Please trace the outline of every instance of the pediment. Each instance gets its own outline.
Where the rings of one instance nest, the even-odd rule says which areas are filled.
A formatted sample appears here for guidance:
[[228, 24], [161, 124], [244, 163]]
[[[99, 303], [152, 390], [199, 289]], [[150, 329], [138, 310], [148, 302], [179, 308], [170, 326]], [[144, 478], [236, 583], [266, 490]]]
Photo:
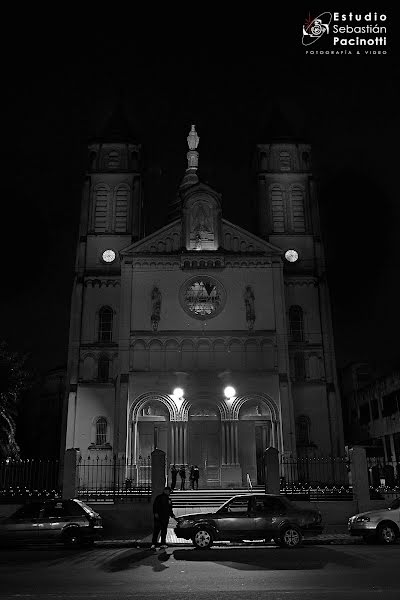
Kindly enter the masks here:
[[[221, 219], [221, 232], [219, 248], [212, 254], [225, 253], [241, 255], [244, 254], [248, 255], [253, 253], [255, 254], [282, 255], [282, 249], [275, 246], [237, 225], [230, 222], [225, 219]], [[127, 256], [134, 254], [180, 254], [182, 249], [182, 221], [179, 219], [169, 224], [153, 233], [121, 250], [120, 255]]]
[[256, 235], [225, 219], [222, 219], [222, 237], [220, 247], [226, 252], [236, 254], [251, 253], [282, 254], [282, 249], [269, 243]]
[[120, 253], [123, 256], [139, 253], [163, 253], [177, 253], [181, 248], [182, 242], [181, 244], [182, 226], [180, 219], [169, 224], [153, 233], [123, 249]]

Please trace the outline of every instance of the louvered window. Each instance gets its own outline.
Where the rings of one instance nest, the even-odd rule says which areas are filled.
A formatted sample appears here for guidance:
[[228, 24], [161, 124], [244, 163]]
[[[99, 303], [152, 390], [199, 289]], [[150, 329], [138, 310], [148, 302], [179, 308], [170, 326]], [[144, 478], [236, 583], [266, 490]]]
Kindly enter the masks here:
[[291, 162], [290, 153], [286, 151], [281, 151], [283, 152], [280, 152], [279, 160], [280, 168], [281, 171], [289, 171], [291, 168]]
[[107, 307], [102, 307], [99, 313], [99, 341], [103, 342], [107, 342], [112, 341], [113, 314], [112, 308], [105, 306]]
[[95, 196], [95, 232], [106, 232], [108, 229], [108, 204], [109, 194], [108, 190], [105, 186], [101, 186], [96, 189]]
[[303, 312], [301, 307], [296, 305], [292, 305], [289, 310], [289, 315], [290, 335], [292, 341], [304, 341], [304, 331]]
[[127, 187], [119, 187], [116, 192], [115, 204], [115, 232], [126, 232], [127, 230], [128, 205], [129, 191]]
[[304, 194], [302, 188], [296, 187], [291, 190], [292, 224], [294, 232], [305, 232], [304, 204]]
[[278, 186], [274, 186], [271, 190], [270, 194], [271, 202], [273, 233], [283, 233], [285, 230], [285, 217], [283, 199], [283, 194], [282, 189]]
[[107, 165], [109, 169], [115, 169], [119, 167], [120, 165], [120, 156], [119, 152], [115, 151], [111, 151], [108, 156], [108, 161]]
[[103, 417], [101, 417], [97, 419], [96, 424], [96, 445], [98, 446], [102, 446], [106, 444], [107, 442], [107, 420]]

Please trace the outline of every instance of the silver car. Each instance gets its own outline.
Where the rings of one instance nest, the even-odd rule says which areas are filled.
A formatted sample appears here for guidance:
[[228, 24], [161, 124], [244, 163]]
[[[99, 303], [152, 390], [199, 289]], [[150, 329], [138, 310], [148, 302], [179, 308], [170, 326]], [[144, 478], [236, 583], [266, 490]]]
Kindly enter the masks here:
[[42, 502], [34, 502], [24, 505], [9, 517], [0, 520], [0, 544], [7, 545], [18, 543], [62, 542], [67, 546], [91, 545], [94, 541], [100, 537], [103, 530], [101, 517], [83, 502], [77, 499], [53, 500]]
[[348, 521], [348, 528], [350, 535], [357, 536], [362, 536], [366, 542], [371, 542], [377, 540], [385, 544], [391, 544], [395, 542], [396, 538], [400, 537], [400, 498], [396, 498], [388, 507], [369, 511], [354, 515]]

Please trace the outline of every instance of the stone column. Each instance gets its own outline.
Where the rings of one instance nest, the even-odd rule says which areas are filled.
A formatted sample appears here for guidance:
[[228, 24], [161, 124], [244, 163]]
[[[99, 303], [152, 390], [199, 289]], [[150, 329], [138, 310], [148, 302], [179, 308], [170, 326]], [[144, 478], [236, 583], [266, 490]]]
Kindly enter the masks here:
[[189, 463], [188, 462], [188, 429], [187, 422], [183, 422], [182, 424], [183, 430], [183, 464]]
[[371, 504], [370, 497], [366, 453], [365, 449], [359, 446], [355, 446], [349, 450], [351, 475], [353, 490], [353, 499], [357, 502], [358, 512], [368, 510]]
[[222, 440], [222, 444], [221, 459], [222, 465], [225, 465], [227, 461], [226, 458], [226, 428], [225, 421], [222, 421], [221, 424]]
[[155, 449], [151, 454], [151, 465], [152, 469], [151, 476], [152, 502], [154, 502], [155, 497], [160, 494], [161, 494], [165, 486], [165, 465], [166, 457], [165, 452], [159, 449]]
[[233, 425], [234, 429], [234, 460], [235, 464], [239, 464], [239, 460], [238, 441], [238, 421], [235, 421]]
[[66, 440], [66, 449], [73, 448], [75, 447], [75, 432], [76, 418], [77, 396], [76, 385], [70, 387], [72, 387], [74, 391], [70, 391], [68, 399], [68, 412], [67, 417]]
[[270, 447], [265, 450], [264, 455], [265, 483], [265, 493], [278, 494], [280, 493], [280, 485], [279, 462], [279, 453], [277, 449], [272, 447]]
[[171, 458], [172, 464], [175, 464], [176, 463], [175, 454], [175, 422], [171, 422], [170, 424], [171, 430]]
[[62, 498], [64, 499], [75, 498], [76, 496], [79, 485], [79, 473], [78, 462], [80, 453], [77, 449], [69, 448], [64, 455], [63, 473], [62, 490]]

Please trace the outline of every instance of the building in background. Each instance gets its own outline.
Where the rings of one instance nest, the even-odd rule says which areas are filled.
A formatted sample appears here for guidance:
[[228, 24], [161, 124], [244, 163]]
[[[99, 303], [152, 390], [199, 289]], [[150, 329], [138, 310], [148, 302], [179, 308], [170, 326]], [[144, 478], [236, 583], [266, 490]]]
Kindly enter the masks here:
[[[249, 475], [253, 483], [263, 482], [262, 455], [267, 446], [276, 446], [283, 456], [344, 455], [340, 396], [337, 381], [329, 298], [315, 184], [311, 169], [311, 148], [305, 141], [274, 137], [256, 148], [256, 161], [258, 229], [252, 233], [223, 218], [219, 193], [199, 178], [199, 138], [193, 125], [188, 135], [187, 167], [170, 206], [169, 221], [163, 228], [143, 238], [143, 203], [141, 147], [124, 126], [113, 120], [102, 137], [89, 145], [89, 167], [84, 187], [71, 312], [66, 403], [64, 413], [62, 450], [77, 447], [84, 456], [105, 457], [111, 452], [135, 466], [157, 446], [166, 452], [168, 464], [198, 464], [203, 487], [241, 486]], [[243, 199], [243, 211], [249, 210], [254, 200], [250, 196]]]

